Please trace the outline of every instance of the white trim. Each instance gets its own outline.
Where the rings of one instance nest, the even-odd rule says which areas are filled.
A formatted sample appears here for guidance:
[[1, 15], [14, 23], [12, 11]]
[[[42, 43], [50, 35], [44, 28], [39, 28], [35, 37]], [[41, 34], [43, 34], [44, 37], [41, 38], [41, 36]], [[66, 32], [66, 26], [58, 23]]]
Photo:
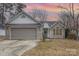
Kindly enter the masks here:
[[57, 25], [62, 26], [60, 27], [64, 28], [64, 25], [62, 23], [58, 22], [54, 23], [51, 27], [52, 28], [56, 26]]
[[11, 41], [11, 28], [9, 28], [9, 38]]

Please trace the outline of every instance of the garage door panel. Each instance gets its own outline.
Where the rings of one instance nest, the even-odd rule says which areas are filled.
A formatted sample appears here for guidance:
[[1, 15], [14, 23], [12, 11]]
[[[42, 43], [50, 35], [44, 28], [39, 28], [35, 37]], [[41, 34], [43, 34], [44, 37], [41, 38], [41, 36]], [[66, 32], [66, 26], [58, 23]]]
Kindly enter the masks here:
[[36, 39], [36, 29], [12, 29], [12, 39], [21, 39], [32, 40]]

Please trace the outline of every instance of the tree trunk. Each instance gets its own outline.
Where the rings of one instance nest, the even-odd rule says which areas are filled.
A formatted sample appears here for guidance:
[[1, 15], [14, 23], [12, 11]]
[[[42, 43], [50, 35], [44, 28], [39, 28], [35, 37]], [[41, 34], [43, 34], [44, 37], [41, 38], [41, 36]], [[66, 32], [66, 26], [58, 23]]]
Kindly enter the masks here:
[[43, 41], [44, 43], [46, 38], [45, 33], [45, 29], [43, 29]]
[[43, 42], [45, 42], [45, 36], [43, 32]]
[[78, 30], [76, 30], [76, 39], [79, 40], [78, 35]]

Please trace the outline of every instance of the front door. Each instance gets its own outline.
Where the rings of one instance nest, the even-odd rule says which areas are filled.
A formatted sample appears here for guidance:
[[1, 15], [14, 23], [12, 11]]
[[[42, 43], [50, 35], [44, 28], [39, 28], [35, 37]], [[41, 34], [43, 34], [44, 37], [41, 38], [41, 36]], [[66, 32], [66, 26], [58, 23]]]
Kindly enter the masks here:
[[46, 39], [47, 38], [48, 30], [49, 29], [44, 29], [44, 32], [43, 37]]

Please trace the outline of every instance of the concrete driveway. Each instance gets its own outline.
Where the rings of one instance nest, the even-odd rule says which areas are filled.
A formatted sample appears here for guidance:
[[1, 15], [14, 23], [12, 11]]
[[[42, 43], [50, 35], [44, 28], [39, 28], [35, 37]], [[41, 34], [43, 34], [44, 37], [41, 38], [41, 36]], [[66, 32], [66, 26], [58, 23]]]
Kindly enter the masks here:
[[30, 49], [31, 49], [36, 46], [38, 41], [34, 40], [3, 40], [1, 41], [0, 42], [0, 56], [19, 56], [23, 54], [24, 52]]

